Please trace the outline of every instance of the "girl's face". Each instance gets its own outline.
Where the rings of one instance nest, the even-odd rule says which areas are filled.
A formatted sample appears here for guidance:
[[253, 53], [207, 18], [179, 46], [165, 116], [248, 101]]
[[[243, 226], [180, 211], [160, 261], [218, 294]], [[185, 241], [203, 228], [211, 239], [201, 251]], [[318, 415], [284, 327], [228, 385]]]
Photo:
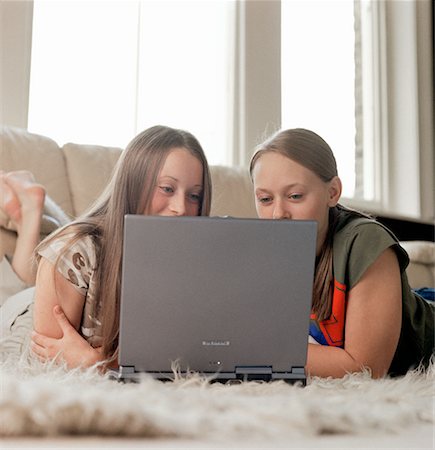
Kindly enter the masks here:
[[175, 148], [169, 153], [163, 166], [158, 176], [151, 203], [149, 214], [163, 216], [198, 216], [202, 200], [203, 184], [203, 170], [202, 163], [186, 149], [182, 148]]
[[341, 183], [338, 177], [334, 177], [330, 182], [324, 182], [313, 172], [285, 156], [278, 153], [268, 152], [259, 157], [252, 172], [255, 194], [257, 214], [260, 218], [273, 219], [308, 220], [316, 220], [318, 225], [317, 252], [318, 255], [327, 233], [328, 225], [329, 208], [337, 205], [341, 192]]

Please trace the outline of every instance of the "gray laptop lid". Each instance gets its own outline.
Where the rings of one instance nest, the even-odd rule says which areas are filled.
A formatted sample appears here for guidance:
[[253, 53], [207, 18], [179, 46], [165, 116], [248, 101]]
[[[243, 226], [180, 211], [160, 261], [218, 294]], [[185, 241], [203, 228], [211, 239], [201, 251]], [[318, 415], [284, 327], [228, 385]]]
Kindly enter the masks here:
[[159, 379], [172, 375], [172, 362], [177, 360], [180, 371], [193, 370], [225, 379], [238, 378], [304, 378], [314, 269], [316, 238], [316, 221], [284, 221], [253, 219], [195, 217], [174, 218], [126, 215], [125, 222], [119, 346], [120, 378], [146, 371]]

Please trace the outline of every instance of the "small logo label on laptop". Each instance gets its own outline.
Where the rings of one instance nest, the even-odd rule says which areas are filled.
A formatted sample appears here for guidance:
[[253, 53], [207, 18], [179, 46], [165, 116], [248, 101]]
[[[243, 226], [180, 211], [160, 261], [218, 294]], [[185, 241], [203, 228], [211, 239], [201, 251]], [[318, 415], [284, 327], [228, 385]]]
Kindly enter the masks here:
[[228, 346], [230, 345], [230, 341], [226, 340], [204, 340], [202, 342], [203, 347], [204, 346]]

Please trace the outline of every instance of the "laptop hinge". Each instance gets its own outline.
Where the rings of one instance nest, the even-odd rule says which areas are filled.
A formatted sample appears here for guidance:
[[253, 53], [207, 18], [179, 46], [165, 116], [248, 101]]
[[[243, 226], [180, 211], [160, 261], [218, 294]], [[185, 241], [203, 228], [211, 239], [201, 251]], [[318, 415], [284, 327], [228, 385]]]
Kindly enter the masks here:
[[302, 365], [298, 367], [292, 367], [289, 371], [285, 372], [275, 372], [271, 375], [273, 380], [282, 380], [289, 383], [296, 383], [296, 382], [300, 383], [304, 386], [306, 386], [306, 376], [305, 369]]
[[235, 368], [236, 378], [244, 381], [255, 380], [272, 380], [272, 366], [241, 366]]
[[272, 366], [242, 366], [240, 367], [236, 367], [235, 371], [236, 379], [245, 381], [254, 380], [262, 380], [266, 381], [277, 380], [283, 380], [292, 383], [300, 380], [305, 386], [306, 380], [306, 376], [304, 367], [292, 367], [289, 371], [283, 372], [274, 372]]

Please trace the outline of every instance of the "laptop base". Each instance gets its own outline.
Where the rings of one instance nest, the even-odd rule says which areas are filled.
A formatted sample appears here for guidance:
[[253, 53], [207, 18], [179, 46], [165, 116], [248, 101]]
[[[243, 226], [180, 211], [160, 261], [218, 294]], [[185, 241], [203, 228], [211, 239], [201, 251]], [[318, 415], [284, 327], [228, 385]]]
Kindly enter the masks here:
[[[301, 367], [292, 368], [290, 372], [273, 372], [271, 367], [236, 367], [235, 372], [219, 372], [197, 373], [202, 377], [207, 378], [210, 382], [231, 383], [236, 383], [252, 381], [268, 382], [277, 381], [284, 381], [291, 384], [298, 383], [306, 387], [306, 378], [305, 369]], [[194, 372], [146, 372], [136, 371], [134, 367], [130, 366], [120, 366], [119, 370], [110, 371], [110, 378], [123, 382], [139, 382], [145, 375], [151, 377], [156, 380], [163, 381], [173, 381], [177, 378], [183, 378], [192, 374]]]

